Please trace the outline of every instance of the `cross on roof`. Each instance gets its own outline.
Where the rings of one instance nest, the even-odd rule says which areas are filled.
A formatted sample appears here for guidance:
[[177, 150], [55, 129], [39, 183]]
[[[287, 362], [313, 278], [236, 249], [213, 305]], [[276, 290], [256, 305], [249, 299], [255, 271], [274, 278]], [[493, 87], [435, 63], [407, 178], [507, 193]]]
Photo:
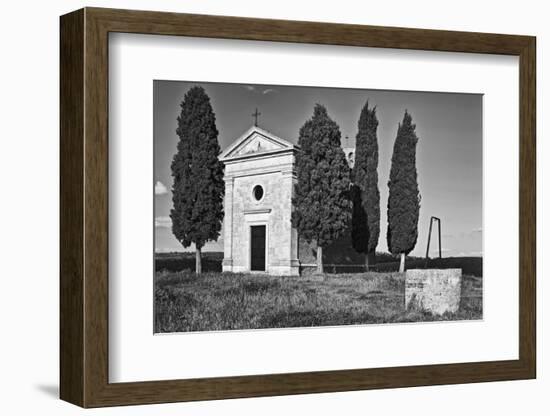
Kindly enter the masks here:
[[260, 113], [259, 113], [257, 108], [256, 108], [254, 113], [251, 115], [253, 116], [255, 121], [254, 122], [254, 126], [258, 127], [258, 117], [262, 114]]

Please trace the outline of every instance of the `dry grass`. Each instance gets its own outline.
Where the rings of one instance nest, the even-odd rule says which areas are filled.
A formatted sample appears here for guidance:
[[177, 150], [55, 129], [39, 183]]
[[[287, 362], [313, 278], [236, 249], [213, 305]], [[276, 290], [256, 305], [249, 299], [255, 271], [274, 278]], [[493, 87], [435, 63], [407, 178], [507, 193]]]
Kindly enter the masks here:
[[460, 310], [456, 313], [435, 316], [428, 312], [404, 309], [404, 275], [397, 273], [373, 273], [326, 275], [322, 280], [288, 277], [274, 277], [262, 275], [206, 273], [198, 277], [189, 271], [177, 272], [156, 272], [155, 281], [155, 332], [176, 332], [244, 329], [301, 327], [444, 320], [482, 319], [482, 278], [464, 275]]

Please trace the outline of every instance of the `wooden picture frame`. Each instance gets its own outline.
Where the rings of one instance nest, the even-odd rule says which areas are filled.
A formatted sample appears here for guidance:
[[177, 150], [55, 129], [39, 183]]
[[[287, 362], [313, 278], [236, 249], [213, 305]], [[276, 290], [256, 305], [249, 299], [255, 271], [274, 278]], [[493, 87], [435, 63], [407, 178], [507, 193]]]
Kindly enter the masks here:
[[[60, 299], [60, 395], [62, 399], [83, 407], [92, 407], [344, 391], [536, 378], [536, 373], [536, 139], [536, 41], [534, 37], [509, 35], [428, 30], [245, 18], [91, 8], [86, 8], [62, 16], [60, 20], [60, 94], [61, 186]], [[108, 37], [111, 32], [340, 45], [510, 55], [519, 57], [520, 182], [519, 189], [519, 359], [515, 360], [348, 370], [124, 383], [109, 383], [108, 372]]]

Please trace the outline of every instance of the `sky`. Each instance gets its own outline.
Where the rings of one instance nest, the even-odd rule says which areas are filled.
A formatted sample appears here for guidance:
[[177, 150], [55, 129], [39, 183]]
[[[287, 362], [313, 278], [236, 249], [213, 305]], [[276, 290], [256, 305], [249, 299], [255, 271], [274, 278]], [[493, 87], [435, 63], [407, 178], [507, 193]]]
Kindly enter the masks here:
[[[325, 106], [330, 116], [340, 126], [343, 147], [354, 147], [360, 111], [367, 101], [377, 108], [379, 156], [378, 170], [381, 208], [380, 236], [377, 251], [386, 252], [388, 182], [393, 148], [398, 126], [406, 109], [412, 116], [418, 138], [416, 167], [421, 198], [418, 241], [411, 255], [425, 256], [430, 218], [434, 216], [441, 218], [442, 256], [481, 256], [482, 246], [482, 94], [465, 94], [287, 86], [169, 81], [154, 81], [154, 164], [155, 198], [155, 251], [191, 251], [193, 247], [184, 249], [171, 233], [169, 214], [172, 204], [170, 191], [172, 184], [170, 165], [175, 152], [178, 138], [176, 131], [180, 105], [186, 92], [194, 85], [201, 85], [209, 96], [215, 113], [220, 145], [222, 151], [254, 124], [252, 114], [257, 107], [260, 114], [258, 121], [259, 126], [288, 141], [297, 143], [300, 126], [312, 116], [314, 104], [319, 103]], [[430, 248], [430, 256], [436, 256], [437, 234], [433, 232]], [[208, 243], [204, 250], [223, 251], [221, 243]]]

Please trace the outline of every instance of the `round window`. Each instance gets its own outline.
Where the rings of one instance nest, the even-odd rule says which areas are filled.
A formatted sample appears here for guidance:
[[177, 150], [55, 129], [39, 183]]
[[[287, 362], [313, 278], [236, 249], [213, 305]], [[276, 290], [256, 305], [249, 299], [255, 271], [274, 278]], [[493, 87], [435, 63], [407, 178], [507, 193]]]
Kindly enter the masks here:
[[264, 194], [264, 191], [262, 187], [263, 186], [257, 185], [253, 188], [253, 195], [255, 199], [255, 200], [259, 201], [263, 198]]

